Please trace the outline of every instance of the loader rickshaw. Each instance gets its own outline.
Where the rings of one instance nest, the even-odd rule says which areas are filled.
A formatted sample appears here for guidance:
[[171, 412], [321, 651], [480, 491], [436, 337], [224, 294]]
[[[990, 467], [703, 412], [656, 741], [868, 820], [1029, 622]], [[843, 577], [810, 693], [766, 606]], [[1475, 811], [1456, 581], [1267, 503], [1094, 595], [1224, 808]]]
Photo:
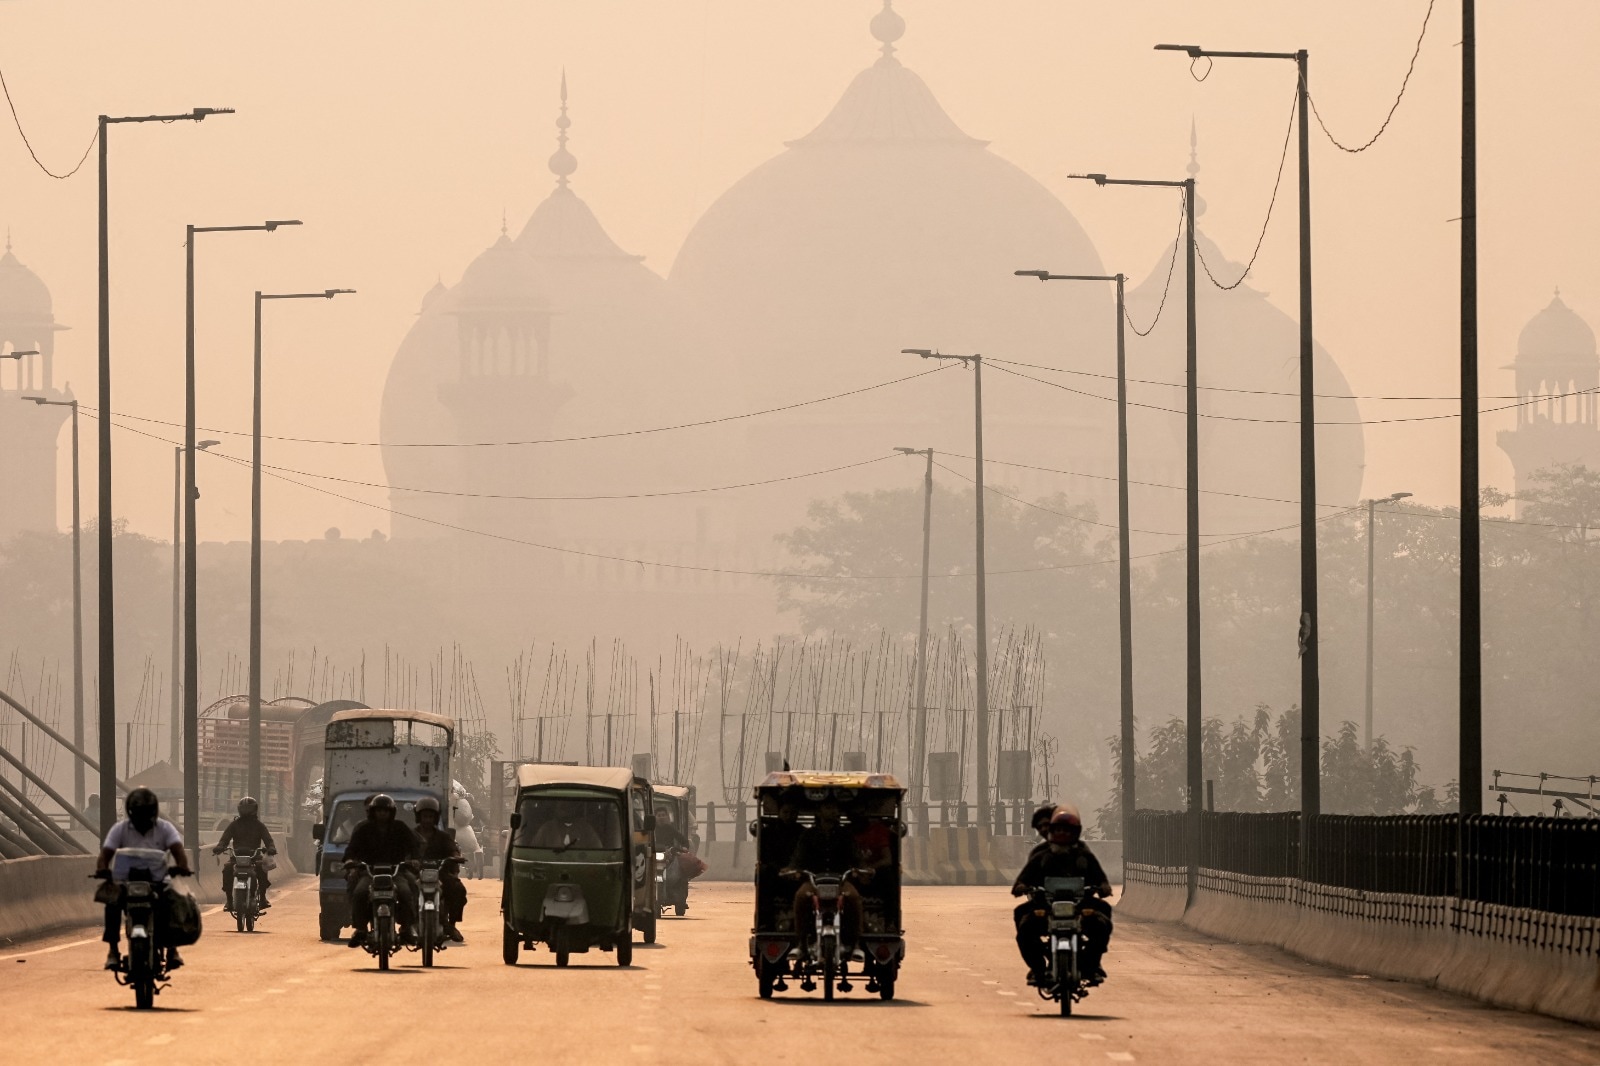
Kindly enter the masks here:
[[820, 982], [825, 1000], [854, 989], [853, 978], [865, 981], [865, 991], [893, 1000], [905, 946], [901, 917], [901, 855], [903, 786], [890, 774], [854, 772], [777, 771], [768, 775], [755, 790], [759, 816], [750, 828], [756, 839], [755, 918], [748, 949], [763, 1000], [797, 982], [802, 991], [813, 992]]
[[554, 765], [525, 765], [518, 767], [516, 800], [510, 815], [510, 836], [503, 867], [503, 960], [508, 965], [516, 965], [520, 950], [531, 950], [540, 942], [554, 953], [557, 967], [567, 967], [570, 955], [596, 949], [615, 952], [618, 966], [632, 965], [632, 929], [647, 909], [651, 920], [646, 941], [654, 941], [654, 874], [650, 838], [654, 823], [649, 784], [627, 769]]

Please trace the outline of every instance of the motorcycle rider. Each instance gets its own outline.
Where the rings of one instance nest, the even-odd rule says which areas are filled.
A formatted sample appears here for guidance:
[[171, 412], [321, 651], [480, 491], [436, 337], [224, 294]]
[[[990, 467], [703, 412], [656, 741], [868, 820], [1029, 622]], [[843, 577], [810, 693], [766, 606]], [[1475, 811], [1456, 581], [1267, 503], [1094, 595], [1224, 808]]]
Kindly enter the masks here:
[[[1112, 888], [1097, 858], [1081, 841], [1082, 819], [1074, 806], [1066, 804], [1056, 807], [1049, 821], [1046, 843], [1035, 848], [1015, 881], [1012, 890], [1013, 896], [1026, 896], [1042, 885], [1047, 877], [1079, 877], [1101, 897], [1110, 897]], [[1049, 961], [1043, 941], [1048, 934], [1047, 920], [1037, 915], [1032, 905], [1023, 905], [1014, 912], [1017, 927], [1016, 942], [1023, 959], [1029, 966], [1028, 984], [1041, 985], [1049, 981]], [[1106, 976], [1100, 964], [1112, 931], [1110, 904], [1098, 903], [1082, 913], [1082, 946], [1081, 971], [1088, 976], [1091, 984], [1099, 984]]]
[[416, 882], [407, 864], [418, 858], [421, 852], [421, 842], [412, 828], [397, 820], [397, 808], [393, 798], [382, 792], [368, 799], [366, 817], [352, 832], [345, 854], [346, 874], [354, 931], [347, 944], [351, 948], [361, 947], [367, 940], [372, 911], [370, 871], [361, 865], [391, 865], [397, 867], [394, 881], [398, 904], [401, 943], [407, 942], [411, 922], [416, 912]]
[[[218, 842], [211, 850], [215, 856], [231, 846], [238, 852], [252, 854], [259, 848], [265, 848], [267, 856], [277, 855], [275, 843], [268, 829], [258, 816], [259, 804], [255, 798], [246, 795], [238, 803], [238, 817], [225, 828]], [[270, 886], [270, 878], [265, 864], [259, 864], [256, 871], [259, 880], [260, 906], [263, 911], [272, 906], [266, 894]], [[223, 885], [232, 885], [236, 863], [231, 857], [223, 869]], [[225, 894], [228, 910], [232, 907], [231, 891]]]
[[[852, 833], [840, 824], [841, 808], [837, 801], [830, 798], [819, 804], [815, 824], [801, 833], [787, 868], [780, 873], [783, 877], [800, 878], [805, 870], [817, 874], [843, 875], [856, 867], [857, 853]], [[848, 880], [840, 885], [841, 937], [845, 950], [855, 950], [862, 908], [860, 893]], [[794, 928], [798, 932], [806, 928], [805, 922], [813, 910], [816, 890], [808, 880], [797, 891], [794, 898]]]
[[440, 862], [440, 891], [444, 908], [444, 930], [451, 940], [457, 943], [464, 943], [464, 937], [456, 925], [462, 918], [467, 899], [467, 890], [459, 875], [459, 863], [462, 859], [461, 850], [449, 833], [439, 828], [440, 803], [432, 797], [424, 797], [415, 804], [416, 833], [422, 843], [421, 860]]
[[[112, 874], [111, 866], [116, 850], [124, 848], [142, 848], [169, 852], [174, 860], [168, 875], [186, 875], [190, 873], [181, 835], [172, 823], [159, 817], [159, 799], [151, 789], [140, 787], [129, 792], [125, 800], [126, 819], [117, 822], [107, 834], [99, 854], [94, 877], [110, 881]], [[115, 971], [121, 967], [119, 948], [123, 909], [118, 901], [105, 904], [104, 941], [110, 946], [104, 968]], [[175, 946], [168, 946], [166, 950], [167, 970], [174, 970], [184, 964]], [[158, 906], [164, 908], [164, 896]]]

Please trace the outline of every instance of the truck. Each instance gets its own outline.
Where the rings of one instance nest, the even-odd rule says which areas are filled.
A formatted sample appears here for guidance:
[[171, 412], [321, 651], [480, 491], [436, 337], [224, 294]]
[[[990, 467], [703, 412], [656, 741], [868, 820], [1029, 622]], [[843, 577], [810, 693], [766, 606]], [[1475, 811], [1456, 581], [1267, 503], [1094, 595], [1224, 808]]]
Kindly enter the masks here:
[[365, 817], [365, 803], [373, 794], [386, 793], [395, 800], [400, 818], [414, 827], [416, 802], [430, 796], [440, 804], [442, 828], [449, 829], [453, 746], [457, 725], [452, 717], [422, 711], [362, 708], [339, 711], [328, 720], [323, 744], [322, 820], [313, 826], [313, 836], [318, 842], [316, 868], [319, 881], [319, 926], [322, 940], [336, 940], [351, 922], [344, 872], [344, 856], [353, 830]]

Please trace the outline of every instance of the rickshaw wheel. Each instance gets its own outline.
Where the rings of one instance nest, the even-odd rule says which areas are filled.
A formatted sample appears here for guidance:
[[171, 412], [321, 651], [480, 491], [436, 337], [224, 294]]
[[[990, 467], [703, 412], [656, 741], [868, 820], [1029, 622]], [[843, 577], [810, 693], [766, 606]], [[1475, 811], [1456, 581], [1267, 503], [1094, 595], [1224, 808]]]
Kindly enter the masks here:
[[513, 966], [517, 965], [520, 946], [520, 939], [517, 933], [507, 925], [503, 930], [503, 960], [506, 965]]
[[657, 939], [657, 918], [655, 914], [651, 914], [642, 921], [642, 933], [645, 944], [654, 944]]
[[676, 916], [681, 917], [685, 915], [687, 910], [687, 903], [674, 903], [674, 909]]
[[558, 949], [555, 954], [555, 963], [557, 967], [566, 967], [569, 965], [570, 957], [569, 951]]
[[632, 958], [632, 953], [631, 932], [628, 939], [618, 943], [616, 949], [617, 963], [619, 967], [626, 967], [631, 966]]
[[757, 961], [758, 992], [761, 999], [772, 999], [775, 981], [774, 968], [763, 959]]
[[880, 998], [885, 1001], [894, 1000], [896, 975], [892, 972], [878, 976], [878, 987]]

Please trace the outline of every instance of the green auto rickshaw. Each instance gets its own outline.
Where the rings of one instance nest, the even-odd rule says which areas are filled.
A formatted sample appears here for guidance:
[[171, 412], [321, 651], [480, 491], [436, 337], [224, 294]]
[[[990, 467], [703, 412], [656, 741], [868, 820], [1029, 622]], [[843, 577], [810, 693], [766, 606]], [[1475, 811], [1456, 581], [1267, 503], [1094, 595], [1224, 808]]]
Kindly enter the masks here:
[[516, 800], [510, 817], [510, 835], [503, 872], [503, 955], [506, 965], [516, 965], [520, 949], [542, 943], [555, 953], [556, 966], [567, 966], [572, 952], [615, 951], [618, 965], [632, 964], [632, 929], [644, 911], [654, 920], [654, 872], [650, 841], [654, 818], [649, 783], [624, 768], [532, 764], [518, 767]]

